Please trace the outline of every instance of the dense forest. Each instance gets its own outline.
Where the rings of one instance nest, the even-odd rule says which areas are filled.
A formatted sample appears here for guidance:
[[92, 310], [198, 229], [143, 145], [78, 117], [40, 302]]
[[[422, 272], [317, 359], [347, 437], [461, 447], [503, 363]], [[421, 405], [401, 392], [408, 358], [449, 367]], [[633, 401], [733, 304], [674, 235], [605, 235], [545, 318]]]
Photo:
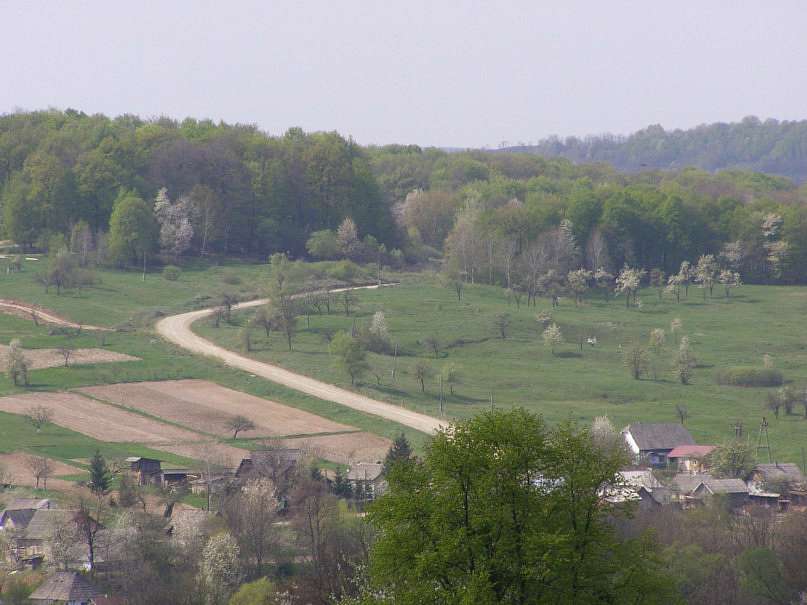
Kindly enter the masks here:
[[535, 153], [545, 156], [566, 158], [577, 163], [608, 162], [620, 170], [634, 172], [648, 168], [674, 170], [692, 166], [711, 171], [730, 169], [744, 169], [786, 176], [800, 182], [807, 180], [807, 120], [793, 121], [761, 120], [751, 115], [737, 123], [717, 123], [699, 126], [691, 129], [666, 131], [659, 125], [653, 125], [627, 136], [602, 135], [582, 138], [572, 137], [566, 138], [550, 137], [534, 145], [522, 145], [506, 148], [510, 151]]
[[128, 114], [114, 118], [72, 111], [48, 111], [0, 115], [0, 175], [3, 235], [26, 248], [48, 249], [55, 240], [84, 248], [109, 238], [108, 247], [117, 263], [134, 262], [141, 254], [159, 252], [177, 262], [180, 256], [216, 253], [264, 258], [273, 252], [287, 252], [291, 257], [348, 258], [360, 261], [381, 247], [414, 264], [445, 256], [446, 267], [465, 278], [512, 285], [513, 271], [557, 269], [560, 274], [575, 268], [616, 272], [626, 265], [674, 274], [685, 260], [693, 262], [705, 254], [715, 255], [723, 268], [739, 272], [745, 281], [763, 283], [801, 283], [807, 280], [807, 189], [783, 177], [745, 171], [708, 172], [696, 169], [625, 174], [603, 163], [578, 165], [568, 160], [523, 153], [447, 152], [410, 146], [362, 147], [336, 133], [306, 133], [294, 127], [281, 136], [270, 136], [254, 126], [162, 118], [145, 120]]

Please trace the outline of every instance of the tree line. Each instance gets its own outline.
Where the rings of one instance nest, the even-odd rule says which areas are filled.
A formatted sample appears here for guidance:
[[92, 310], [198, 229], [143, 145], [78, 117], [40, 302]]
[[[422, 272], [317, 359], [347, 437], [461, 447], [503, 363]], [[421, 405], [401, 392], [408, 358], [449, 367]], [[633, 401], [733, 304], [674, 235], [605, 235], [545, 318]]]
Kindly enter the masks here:
[[550, 137], [532, 145], [518, 144], [507, 149], [565, 158], [577, 162], [608, 162], [618, 169], [632, 172], [649, 169], [676, 169], [687, 166], [695, 166], [709, 171], [738, 168], [783, 175], [802, 183], [807, 177], [805, 162], [807, 155], [807, 120], [781, 121], [773, 119], [761, 120], [754, 116], [748, 116], [739, 122], [705, 124], [689, 129], [666, 130], [659, 125], [651, 125], [628, 136], [609, 135], [565, 138]]
[[161, 189], [177, 208], [164, 208], [189, 240], [188, 250], [197, 253], [210, 252], [257, 255], [279, 250], [304, 255], [307, 236], [316, 230], [336, 227], [349, 215], [363, 233], [373, 233], [379, 240], [394, 244], [395, 226], [363, 149], [335, 133], [306, 133], [295, 127], [279, 137], [271, 137], [250, 125], [232, 125], [189, 119], [179, 122], [168, 119], [143, 120], [130, 114], [112, 118], [73, 111], [48, 111], [0, 115], [0, 175], [3, 233], [23, 247], [45, 247], [54, 234], [68, 236], [74, 225], [85, 224], [93, 235], [112, 230], [111, 221], [116, 208], [127, 198], [139, 198], [152, 208]]
[[[348, 258], [375, 263], [379, 244], [402, 260], [418, 263], [461, 249], [474, 280], [489, 271], [495, 256], [504, 264], [560, 230], [573, 237], [579, 256], [576, 268], [618, 270], [624, 265], [657, 268], [670, 275], [686, 260], [730, 254], [747, 283], [802, 283], [807, 281], [807, 213], [804, 208], [807, 191], [786, 178], [744, 171], [726, 171], [712, 174], [696, 169], [625, 174], [606, 164], [582, 164], [525, 153], [448, 152], [411, 146], [362, 147], [336, 133], [306, 133], [294, 127], [281, 136], [271, 136], [250, 125], [232, 125], [202, 120], [142, 119], [128, 114], [117, 118], [54, 110], [0, 115], [0, 175], [3, 235], [26, 247], [48, 248], [55, 235], [69, 241], [76, 249], [105, 248], [102, 234], [120, 234], [111, 250], [131, 262], [142, 255], [143, 241], [174, 262], [182, 255], [217, 253], [262, 256], [283, 251], [293, 257]], [[133, 234], [133, 224], [149, 235], [145, 239]], [[350, 228], [337, 233], [348, 218]]]

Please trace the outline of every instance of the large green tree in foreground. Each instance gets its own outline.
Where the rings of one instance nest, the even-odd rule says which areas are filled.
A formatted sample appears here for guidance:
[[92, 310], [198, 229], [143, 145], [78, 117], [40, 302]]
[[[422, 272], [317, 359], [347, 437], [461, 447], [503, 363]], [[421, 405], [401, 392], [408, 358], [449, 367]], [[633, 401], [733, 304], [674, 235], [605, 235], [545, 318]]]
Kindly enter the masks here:
[[623, 461], [621, 449], [596, 446], [587, 431], [570, 424], [547, 429], [540, 417], [521, 410], [488, 412], [439, 432], [427, 448], [424, 460], [395, 466], [389, 471], [389, 491], [373, 506], [369, 517], [380, 534], [371, 554], [371, 577], [380, 600], [403, 604], [673, 603], [675, 590], [658, 566], [654, 547], [649, 540], [619, 541], [608, 521], [610, 515], [620, 514], [604, 502], [602, 495], [608, 486], [617, 483], [617, 472]]

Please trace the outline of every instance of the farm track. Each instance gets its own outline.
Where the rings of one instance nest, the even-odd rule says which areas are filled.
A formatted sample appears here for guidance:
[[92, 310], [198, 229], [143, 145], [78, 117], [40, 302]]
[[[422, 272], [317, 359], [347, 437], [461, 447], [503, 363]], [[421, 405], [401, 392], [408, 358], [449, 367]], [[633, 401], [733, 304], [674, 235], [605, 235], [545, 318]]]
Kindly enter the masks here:
[[35, 315], [38, 321], [59, 326], [96, 331], [111, 331], [111, 328], [90, 325], [86, 325], [75, 323], [60, 317], [51, 312], [26, 303], [5, 299], [0, 299], [0, 311], [4, 311], [19, 316], [33, 320]]
[[[242, 370], [271, 381], [321, 399], [349, 407], [358, 411], [384, 418], [429, 434], [433, 433], [444, 425], [439, 419], [367, 397], [268, 363], [254, 360], [219, 346], [192, 332], [192, 323], [211, 315], [215, 309], [210, 308], [167, 317], [157, 322], [155, 329], [160, 336], [172, 343], [193, 353], [217, 359], [229, 366]], [[251, 300], [234, 306], [233, 310], [242, 310], [266, 304], [268, 299]], [[380, 286], [361, 286], [349, 289], [372, 289]]]

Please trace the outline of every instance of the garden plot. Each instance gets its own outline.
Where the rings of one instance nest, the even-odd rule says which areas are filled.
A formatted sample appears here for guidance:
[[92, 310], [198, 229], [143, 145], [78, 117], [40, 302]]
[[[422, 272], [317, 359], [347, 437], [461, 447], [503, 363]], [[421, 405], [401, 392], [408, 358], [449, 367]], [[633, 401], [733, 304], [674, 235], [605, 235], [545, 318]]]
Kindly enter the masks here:
[[[103, 363], [112, 363], [132, 361], [138, 361], [139, 358], [115, 352], [97, 348], [71, 349], [68, 360], [68, 365], [85, 365]], [[23, 354], [31, 363], [31, 369], [39, 369], [65, 366], [65, 358], [59, 349], [43, 348], [45, 349], [23, 349]], [[6, 368], [9, 346], [0, 344], [0, 367]]]
[[275, 444], [285, 447], [301, 448], [313, 455], [320, 458], [344, 464], [350, 464], [356, 462], [371, 462], [382, 461], [392, 444], [390, 440], [370, 433], [359, 432], [343, 434], [320, 436], [302, 437], [276, 440]]
[[228, 420], [237, 415], [242, 415], [256, 424], [256, 430], [242, 433], [243, 437], [267, 437], [309, 435], [354, 431], [358, 429], [285, 405], [237, 391], [204, 380], [179, 380], [173, 381], [130, 383], [88, 387], [77, 389], [82, 393], [98, 399], [137, 410], [198, 431], [219, 436], [232, 436], [226, 425]]
[[[29, 464], [29, 460], [33, 455], [22, 452], [15, 452], [8, 454], [0, 454], [0, 466], [10, 474], [10, 484], [17, 486], [33, 487], [37, 484]], [[75, 483], [57, 477], [62, 476], [77, 475], [87, 472], [81, 469], [50, 458], [49, 463], [52, 471], [47, 480], [47, 489], [66, 490], [76, 487]], [[40, 480], [40, 487], [44, 486]]]
[[0, 411], [23, 415], [34, 406], [43, 406], [53, 411], [53, 423], [102, 441], [113, 442], [129, 442], [147, 445], [152, 448], [185, 455], [189, 449], [202, 447], [210, 453], [236, 461], [243, 456], [244, 450], [216, 443], [205, 443], [210, 440], [195, 432], [94, 400], [76, 393], [31, 393], [0, 398]]

